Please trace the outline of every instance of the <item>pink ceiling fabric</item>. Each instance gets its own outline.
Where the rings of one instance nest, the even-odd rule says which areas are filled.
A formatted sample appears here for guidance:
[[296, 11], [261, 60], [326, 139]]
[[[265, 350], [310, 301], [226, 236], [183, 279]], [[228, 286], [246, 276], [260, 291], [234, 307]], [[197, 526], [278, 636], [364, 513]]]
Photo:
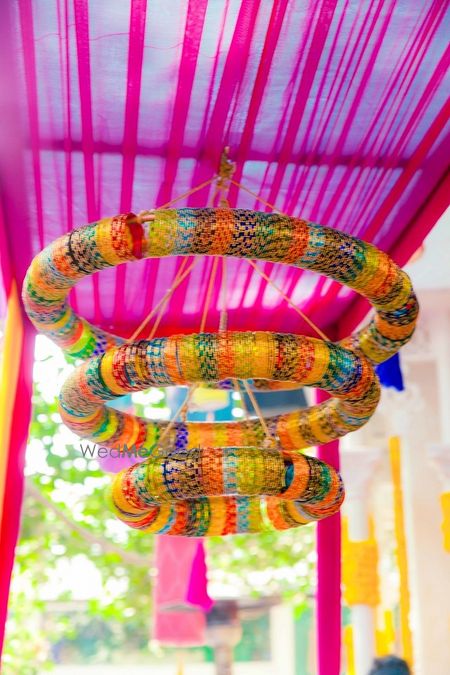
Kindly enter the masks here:
[[[448, 1], [370, 0], [355, 3], [348, 0], [273, 1], [131, 0], [120, 2], [77, 0], [18, 0], [8, 4], [4, 30], [9, 31], [11, 69], [20, 104], [12, 122], [23, 146], [16, 142], [14, 160], [25, 178], [20, 183], [21, 205], [9, 201], [10, 233], [18, 277], [22, 276], [33, 255], [59, 235], [76, 226], [118, 212], [159, 206], [214, 175], [225, 144], [237, 164], [237, 179], [283, 211], [342, 229], [374, 242], [404, 264], [446, 206], [445, 179], [449, 132], [446, 87], [450, 54]], [[72, 299], [83, 315], [106, 328], [128, 336], [171, 283], [179, 264], [172, 258], [105, 271], [81, 282]], [[243, 261], [230, 262], [228, 297], [230, 327], [309, 331], [297, 314]], [[265, 263], [260, 265], [313, 320], [332, 335], [351, 328], [361, 308], [352, 292], [313, 274]], [[160, 334], [198, 329], [211, 260], [204, 260], [176, 291], [161, 324]], [[265, 208], [246, 193], [233, 187], [230, 194], [231, 204], [246, 208]], [[209, 190], [205, 188], [178, 205], [203, 206], [208, 202]], [[218, 327], [218, 290], [215, 296], [206, 328]], [[16, 222], [19, 205], [21, 210], [20, 228]]]

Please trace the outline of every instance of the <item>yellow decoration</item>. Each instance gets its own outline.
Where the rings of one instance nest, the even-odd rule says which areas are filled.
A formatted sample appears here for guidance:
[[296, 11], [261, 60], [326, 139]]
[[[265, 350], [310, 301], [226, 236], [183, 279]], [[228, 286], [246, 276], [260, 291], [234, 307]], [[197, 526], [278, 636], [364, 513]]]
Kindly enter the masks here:
[[185, 671], [184, 664], [184, 652], [182, 651], [183, 652], [177, 654], [177, 668], [176, 675], [184, 675]]
[[376, 655], [379, 657], [388, 655], [393, 653], [395, 644], [395, 633], [394, 618], [392, 610], [385, 610], [383, 614], [384, 623], [384, 627], [376, 630]]
[[228, 403], [228, 393], [226, 390], [214, 389], [202, 387], [199, 387], [193, 392], [190, 404], [191, 410], [212, 411], [227, 407]]
[[389, 445], [394, 498], [395, 532], [397, 546], [396, 551], [400, 582], [400, 622], [402, 653], [403, 658], [411, 665], [413, 661], [413, 651], [412, 634], [409, 622], [410, 606], [410, 600], [408, 580], [408, 568], [403, 507], [403, 498], [401, 478], [401, 454], [400, 441], [399, 437], [391, 437], [389, 440]]
[[20, 358], [23, 336], [23, 326], [18, 292], [16, 282], [12, 281], [9, 295], [4, 333], [3, 354], [0, 362], [0, 523], [2, 518], [4, 490], [12, 416], [20, 364]]
[[348, 522], [344, 518], [343, 527], [343, 572], [344, 600], [348, 606], [360, 604], [375, 607], [379, 601], [379, 588], [377, 567], [378, 563], [378, 555], [377, 544], [374, 535], [373, 522], [370, 523], [370, 529], [369, 538], [364, 541], [350, 541], [348, 535]]
[[450, 552], [450, 492], [446, 492], [441, 494], [440, 500], [441, 502], [441, 507], [443, 515], [443, 519], [441, 527], [443, 533], [444, 539], [444, 547], [445, 551]]
[[343, 641], [345, 649], [346, 659], [346, 675], [356, 675], [355, 669], [354, 656], [353, 631], [352, 625], [348, 625], [344, 627], [343, 634]]

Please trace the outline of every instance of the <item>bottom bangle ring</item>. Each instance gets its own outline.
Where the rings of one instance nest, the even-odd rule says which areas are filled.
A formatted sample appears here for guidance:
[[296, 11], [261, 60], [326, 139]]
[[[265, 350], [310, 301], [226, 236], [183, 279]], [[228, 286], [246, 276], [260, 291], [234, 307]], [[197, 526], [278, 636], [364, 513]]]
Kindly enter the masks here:
[[315, 458], [298, 453], [262, 448], [216, 448], [207, 447], [184, 451], [169, 451], [156, 453], [143, 462], [118, 473], [113, 480], [110, 496], [113, 510], [120, 520], [132, 527], [153, 533], [187, 536], [207, 536], [259, 532], [264, 528], [261, 507], [265, 500], [269, 520], [276, 529], [288, 529], [330, 516], [338, 511], [344, 498], [343, 484], [338, 472], [331, 466]]

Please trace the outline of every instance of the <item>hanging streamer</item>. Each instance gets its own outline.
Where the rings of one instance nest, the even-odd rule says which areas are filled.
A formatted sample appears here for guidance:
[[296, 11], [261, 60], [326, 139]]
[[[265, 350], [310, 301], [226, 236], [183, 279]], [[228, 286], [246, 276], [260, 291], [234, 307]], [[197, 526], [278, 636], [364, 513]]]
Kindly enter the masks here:
[[413, 651], [412, 632], [410, 626], [410, 605], [408, 559], [407, 554], [403, 504], [403, 494], [401, 472], [401, 445], [399, 437], [391, 437], [389, 440], [389, 445], [391, 469], [394, 497], [394, 506], [396, 551], [397, 563], [399, 571], [400, 585], [400, 623], [401, 633], [402, 655], [407, 662], [412, 666], [413, 660]]
[[404, 384], [400, 361], [400, 355], [397, 353], [381, 364], [377, 365], [376, 372], [382, 386], [388, 388], [392, 388], [400, 392], [404, 390]]
[[31, 412], [33, 352], [34, 348], [34, 336], [24, 328], [16, 283], [11, 281], [4, 332], [3, 354], [1, 361], [0, 388], [0, 584], [0, 653], [3, 643], [7, 610], [9, 587], [14, 560], [14, 553], [19, 531], [21, 507], [23, 497], [25, 456]]

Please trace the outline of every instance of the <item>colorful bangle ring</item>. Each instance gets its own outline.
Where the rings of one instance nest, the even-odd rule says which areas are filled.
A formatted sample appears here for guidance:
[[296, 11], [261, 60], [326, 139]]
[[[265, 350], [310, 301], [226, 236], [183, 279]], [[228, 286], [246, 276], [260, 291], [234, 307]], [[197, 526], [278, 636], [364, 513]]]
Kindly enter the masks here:
[[[56, 241], [36, 257], [28, 271], [23, 290], [24, 305], [34, 325], [74, 357], [92, 358], [76, 370], [63, 387], [59, 403], [64, 421], [77, 432], [109, 447], [126, 444], [155, 448], [164, 425], [151, 423], [106, 407], [103, 403], [125, 393], [153, 386], [199, 382], [215, 383], [227, 377], [313, 385], [327, 390], [335, 397], [322, 405], [267, 420], [271, 433], [283, 448], [297, 449], [335, 439], [364, 424], [376, 408], [380, 388], [370, 362], [379, 363], [393, 354], [412, 336], [419, 309], [408, 276], [377, 248], [337, 231], [300, 220], [272, 214], [217, 209], [157, 211], [153, 222], [144, 222], [132, 214], [115, 217], [76, 230]], [[257, 258], [280, 262], [323, 273], [357, 290], [371, 301], [377, 312], [367, 327], [337, 344], [290, 335], [263, 333], [242, 333], [202, 334], [123, 344], [123, 340], [99, 330], [75, 314], [67, 303], [68, 290], [83, 276], [120, 263], [145, 257], [196, 254]], [[130, 476], [113, 484], [113, 504], [130, 524], [139, 521], [139, 527], [174, 534], [203, 534], [216, 532], [255, 531], [260, 497], [240, 493], [235, 478], [228, 472], [223, 494], [211, 494], [196, 474], [195, 453], [201, 453], [209, 432], [220, 437], [219, 447], [249, 446], [261, 444], [261, 425], [251, 422], [207, 425], [175, 424], [169, 441], [173, 446], [169, 461], [155, 465], [163, 468], [162, 475], [149, 460], [135, 469], [136, 474], [152, 471], [151, 489], [146, 491], [138, 480], [134, 492]], [[277, 528], [292, 527], [333, 513], [343, 495], [337, 476], [328, 476], [324, 484], [313, 480], [306, 499], [267, 496], [268, 516]], [[165, 473], [172, 473], [174, 452], [190, 450], [183, 469], [192, 484], [200, 480], [195, 496], [154, 503], [155, 495], [164, 495]], [[231, 466], [238, 465], [241, 452], [235, 447]], [[320, 476], [322, 468], [310, 465], [310, 476]], [[137, 498], [146, 500], [145, 514]]]
[[[363, 425], [373, 413], [379, 400], [380, 387], [372, 365], [362, 355], [335, 344], [303, 336], [258, 332], [225, 332], [216, 334], [179, 335], [113, 347], [102, 355], [93, 357], [76, 368], [63, 385], [60, 397], [60, 410], [63, 422], [77, 434], [108, 447], [137, 445], [152, 449], [156, 448], [164, 425], [132, 416], [106, 406], [106, 402], [131, 392], [143, 390], [153, 386], [185, 385], [200, 382], [214, 382], [228, 378], [257, 378], [294, 381], [299, 385], [318, 387], [329, 392], [332, 397], [324, 403], [291, 413], [268, 419], [270, 429], [279, 444], [286, 449], [298, 449], [327, 442]], [[175, 424], [168, 442], [176, 449], [194, 448], [205, 444], [255, 446], [264, 442], [259, 421], [225, 423], [197, 423]], [[290, 354], [288, 363], [283, 363], [283, 354]]]
[[[290, 379], [300, 384], [323, 387], [335, 397], [306, 411], [306, 428], [313, 429], [321, 415], [333, 433], [344, 433], [344, 426], [350, 418], [362, 423], [376, 407], [379, 396], [379, 385], [372, 366], [365, 357], [337, 345], [306, 337], [285, 334], [224, 332], [217, 334], [181, 335], [122, 345], [90, 359], [78, 367], [64, 383], [60, 397], [60, 411], [64, 422], [77, 433], [97, 440], [100, 432], [102, 444], [123, 451], [125, 444], [142, 446], [149, 433], [148, 422], [106, 407], [105, 402], [119, 396], [156, 385], [186, 384], [232, 378]], [[229, 447], [236, 439], [236, 424], [221, 425], [221, 449], [203, 447], [209, 431], [200, 423], [188, 423], [184, 428], [168, 451], [160, 450], [155, 437], [145, 461], [118, 475], [114, 481], [112, 492], [113, 510], [123, 522], [146, 531], [191, 536], [259, 531], [261, 527], [261, 500], [271, 495], [267, 513], [273, 525], [279, 529], [298, 526], [335, 513], [343, 499], [342, 485], [335, 471], [322, 463], [297, 454], [284, 455], [278, 450], [241, 447], [257, 434], [255, 425], [240, 424], [244, 432], [238, 440], [240, 447]], [[282, 354], [290, 353], [289, 365], [281, 369]], [[299, 428], [289, 442], [297, 441], [304, 430]], [[287, 481], [288, 465], [294, 469], [292, 479]], [[280, 432], [279, 443], [288, 445]]]
[[344, 497], [342, 482], [338, 473], [330, 466], [313, 457], [257, 448], [204, 448], [181, 452], [155, 453], [144, 462], [122, 471], [115, 476], [111, 490], [112, 507], [117, 516], [129, 526], [149, 532], [193, 536], [218, 535], [259, 532], [263, 527], [261, 508], [264, 497], [268, 497], [268, 517], [276, 529], [283, 529], [299, 526], [331, 515], [339, 509]]
[[[360, 351], [374, 362], [382, 361], [396, 351], [412, 335], [417, 315], [417, 303], [408, 277], [383, 253], [372, 246], [335, 230], [280, 215], [228, 209], [182, 209], [155, 212], [155, 221], [142, 223], [132, 214], [106, 219], [72, 232], [58, 239], [35, 258], [28, 272], [23, 291], [24, 303], [30, 317], [38, 329], [47, 334], [73, 356], [86, 357], [94, 353], [103, 353], [107, 347], [122, 343], [121, 339], [103, 332], [76, 315], [68, 305], [66, 297], [71, 287], [82, 277], [95, 271], [127, 261], [149, 256], [200, 254], [246, 256], [282, 262], [327, 274], [364, 294], [377, 307], [377, 313], [367, 328], [344, 340], [341, 344]], [[299, 447], [298, 440], [308, 444], [334, 439], [360, 426], [361, 422], [349, 416], [341, 429], [333, 430], [334, 421], [327, 406], [311, 433], [307, 424], [300, 440], [297, 431], [306, 421], [303, 413], [277, 418], [269, 423], [278, 427], [281, 436], [298, 436], [295, 442], [288, 441], [288, 447]], [[107, 433], [108, 423], [118, 429], [125, 420], [111, 414], [108, 420], [103, 418], [100, 428]], [[158, 425], [149, 425], [147, 433], [158, 435]]]
[[26, 311], [39, 332], [46, 334], [71, 355], [82, 358], [101, 353], [110, 346], [119, 344], [124, 341], [93, 326], [73, 312], [67, 301], [69, 290], [82, 278], [102, 269], [143, 258], [185, 255], [215, 255], [266, 260], [288, 264], [328, 276], [352, 288], [368, 299], [377, 311], [368, 325], [342, 342], [343, 346], [359, 350], [374, 363], [382, 362], [398, 351], [410, 338], [414, 330], [419, 307], [408, 275], [397, 266], [389, 256], [372, 245], [334, 229], [279, 214], [227, 209], [186, 209], [154, 211], [154, 221], [145, 222], [133, 213], [107, 218], [75, 230], [56, 240], [35, 257], [28, 271], [23, 288], [23, 298]]
[[[105, 402], [119, 396], [155, 385], [188, 384], [236, 377], [240, 378], [291, 379], [301, 384], [318, 386], [327, 390], [336, 397], [305, 411], [311, 431], [320, 414], [342, 424], [350, 417], [360, 421], [376, 407], [379, 396], [379, 385], [372, 366], [363, 356], [332, 343], [296, 335], [224, 332], [216, 334], [181, 335], [113, 347], [101, 356], [93, 357], [76, 368], [63, 385], [60, 397], [60, 411], [64, 422], [78, 434], [97, 440], [100, 431], [102, 444], [123, 451], [125, 444], [141, 446], [149, 434], [148, 422], [106, 407]], [[221, 448], [204, 448], [209, 429], [201, 424], [186, 424], [183, 435], [177, 427], [175, 443], [169, 438], [169, 451], [158, 449], [157, 438], [147, 450], [150, 456], [144, 461], [117, 475], [112, 490], [113, 510], [123, 522], [146, 531], [191, 536], [259, 531], [262, 527], [261, 502], [265, 496], [272, 496], [268, 510], [269, 519], [276, 528], [295, 527], [335, 513], [343, 499], [342, 485], [336, 471], [321, 462], [296, 454], [283, 455], [279, 450], [242, 447], [252, 438], [258, 442], [255, 423], [241, 426], [247, 435], [238, 439], [240, 447], [223, 447], [236, 441], [236, 424], [221, 425]], [[289, 368], [280, 371], [281, 355], [290, 353]], [[291, 481], [287, 481], [288, 465], [295, 469]], [[192, 446], [199, 439], [203, 447]], [[112, 415], [117, 423], [111, 424]]]

